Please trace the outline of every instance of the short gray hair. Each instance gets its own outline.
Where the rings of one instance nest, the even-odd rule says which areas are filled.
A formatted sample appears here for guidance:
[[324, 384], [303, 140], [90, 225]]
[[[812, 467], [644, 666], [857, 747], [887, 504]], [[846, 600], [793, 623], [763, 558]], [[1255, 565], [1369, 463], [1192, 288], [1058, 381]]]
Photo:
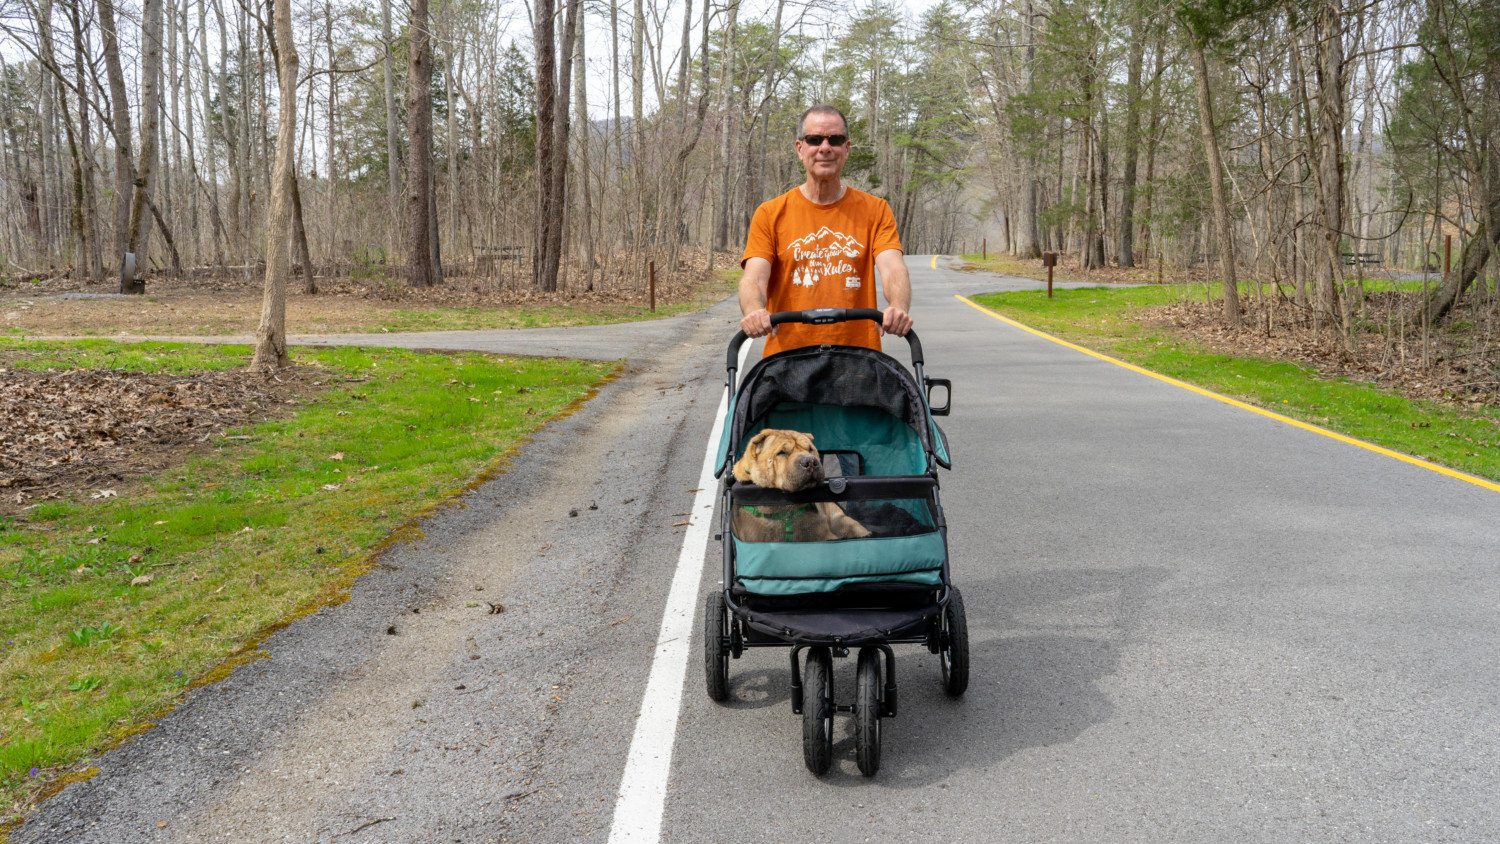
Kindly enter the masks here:
[[835, 106], [827, 103], [820, 103], [812, 106], [802, 113], [798, 120], [795, 138], [799, 140], [803, 137], [805, 121], [808, 116], [815, 113], [834, 115], [838, 116], [844, 124], [845, 134], [848, 134], [848, 121], [843, 112]]

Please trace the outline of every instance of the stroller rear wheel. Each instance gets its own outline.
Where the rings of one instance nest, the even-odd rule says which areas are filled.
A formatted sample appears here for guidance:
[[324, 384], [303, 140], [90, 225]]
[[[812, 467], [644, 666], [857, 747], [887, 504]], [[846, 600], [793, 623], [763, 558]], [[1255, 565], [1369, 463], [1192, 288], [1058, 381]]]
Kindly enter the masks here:
[[726, 602], [722, 592], [715, 591], [707, 596], [703, 631], [704, 637], [705, 676], [708, 695], [714, 702], [723, 702], [728, 699], [729, 649], [726, 640]]
[[812, 773], [821, 776], [830, 769], [832, 757], [833, 714], [834, 710], [831, 654], [827, 647], [808, 648], [803, 677], [803, 739], [805, 764]]
[[858, 659], [856, 681], [856, 758], [859, 769], [864, 776], [869, 777], [876, 775], [880, 765], [881, 747], [880, 719], [884, 708], [882, 697], [883, 686], [881, 652], [878, 648], [867, 647], [860, 650]]
[[944, 691], [949, 697], [956, 698], [963, 696], [969, 682], [969, 647], [965, 613], [960, 591], [955, 587], [950, 587], [950, 598], [943, 615], [942, 642], [939, 653]]

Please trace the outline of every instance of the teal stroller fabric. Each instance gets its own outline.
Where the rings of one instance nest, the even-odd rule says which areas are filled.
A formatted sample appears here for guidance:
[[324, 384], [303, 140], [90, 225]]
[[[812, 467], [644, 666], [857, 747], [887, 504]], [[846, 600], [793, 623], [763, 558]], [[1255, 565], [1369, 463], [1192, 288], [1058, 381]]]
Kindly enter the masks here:
[[[763, 360], [746, 375], [727, 415], [718, 471], [726, 472], [754, 434], [768, 428], [797, 430], [811, 434], [820, 453], [856, 456], [844, 465], [864, 476], [895, 478], [936, 475], [936, 465], [948, 465], [947, 450], [916, 381], [896, 360], [864, 348], [827, 346], [793, 350]], [[748, 542], [733, 536], [735, 584], [753, 595], [786, 596], [833, 592], [854, 584], [899, 583], [942, 586], [947, 549], [936, 502], [932, 497], [912, 498], [909, 491], [889, 495], [878, 501], [844, 501], [845, 512], [861, 518], [878, 518], [881, 523], [865, 523], [871, 537], [820, 542]]]

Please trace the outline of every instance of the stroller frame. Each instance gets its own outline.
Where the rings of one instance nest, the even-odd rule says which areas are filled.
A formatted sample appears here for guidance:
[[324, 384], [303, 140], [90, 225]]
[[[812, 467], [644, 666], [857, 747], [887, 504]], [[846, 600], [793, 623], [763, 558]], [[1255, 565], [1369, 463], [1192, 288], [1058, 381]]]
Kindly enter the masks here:
[[[832, 717], [839, 712], [856, 718], [856, 758], [861, 773], [873, 777], [880, 765], [880, 720], [898, 714], [895, 645], [921, 645], [939, 657], [945, 693], [957, 699], [966, 691], [969, 676], [967, 629], [961, 594], [950, 582], [946, 522], [939, 499], [938, 467], [948, 467], [946, 439], [931, 417], [949, 414], [952, 382], [925, 376], [922, 347], [914, 330], [907, 333], [915, 379], [899, 362], [875, 350], [837, 345], [797, 349], [763, 359], [737, 386], [739, 350], [749, 337], [738, 331], [728, 346], [726, 386], [731, 398], [719, 465], [723, 567], [722, 587], [707, 596], [704, 619], [705, 673], [708, 696], [719, 703], [728, 699], [729, 660], [740, 658], [747, 648], [789, 647], [792, 711], [803, 716], [804, 763], [816, 776], [828, 772], [832, 761]], [[754, 427], [779, 408], [774, 396], [756, 415], [756, 374], [772, 360], [795, 366], [789, 356], [846, 358], [869, 368], [882, 392], [901, 394], [890, 398], [860, 398], [832, 406], [863, 411], [866, 405], [899, 412], [922, 446], [924, 464], [918, 473], [880, 476], [829, 477], [813, 489], [790, 493], [737, 481], [729, 470]], [[758, 594], [743, 585], [731, 524], [734, 510], [742, 506], [892, 500], [925, 501], [933, 521], [922, 541], [925, 566], [888, 575], [856, 573], [834, 579], [788, 576], [775, 580], [779, 594]], [[882, 320], [883, 312], [872, 309], [819, 309], [771, 314], [771, 323], [829, 324], [857, 319]], [[831, 658], [848, 656], [852, 647], [859, 647], [854, 703], [835, 702]], [[812, 554], [831, 547], [822, 543], [792, 543], [762, 551], [764, 556]], [[934, 408], [931, 396], [937, 388], [947, 393], [944, 405]], [[814, 585], [802, 592], [796, 581], [807, 580]], [[902, 539], [876, 540], [889, 546]]]

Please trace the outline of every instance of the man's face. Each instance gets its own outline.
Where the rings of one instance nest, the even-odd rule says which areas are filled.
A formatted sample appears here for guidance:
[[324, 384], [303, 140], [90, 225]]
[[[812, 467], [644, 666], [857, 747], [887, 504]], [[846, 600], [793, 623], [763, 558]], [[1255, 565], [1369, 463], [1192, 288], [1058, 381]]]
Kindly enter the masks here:
[[[797, 154], [809, 174], [815, 178], [833, 178], [839, 176], [850, 152], [850, 146], [847, 138], [841, 146], [833, 146], [826, 140], [816, 147], [799, 138], [796, 142]], [[847, 127], [837, 114], [816, 112], [807, 116], [803, 124], [803, 135], [847, 135]]]

